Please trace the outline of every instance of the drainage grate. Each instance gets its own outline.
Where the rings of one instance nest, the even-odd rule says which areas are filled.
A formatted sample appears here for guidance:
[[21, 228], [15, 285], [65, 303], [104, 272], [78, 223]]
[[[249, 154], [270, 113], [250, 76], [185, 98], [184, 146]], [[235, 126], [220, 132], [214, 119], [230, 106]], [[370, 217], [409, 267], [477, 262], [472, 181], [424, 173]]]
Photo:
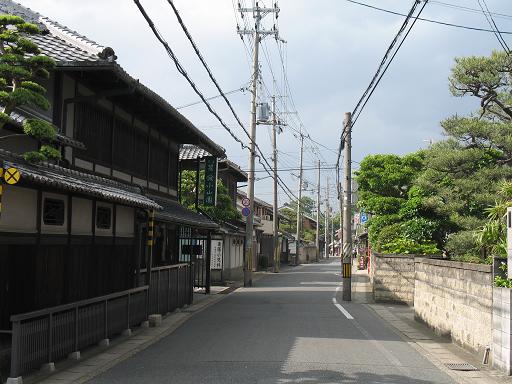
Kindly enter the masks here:
[[468, 363], [449, 363], [445, 364], [449, 369], [459, 371], [478, 371], [478, 368], [475, 367]]

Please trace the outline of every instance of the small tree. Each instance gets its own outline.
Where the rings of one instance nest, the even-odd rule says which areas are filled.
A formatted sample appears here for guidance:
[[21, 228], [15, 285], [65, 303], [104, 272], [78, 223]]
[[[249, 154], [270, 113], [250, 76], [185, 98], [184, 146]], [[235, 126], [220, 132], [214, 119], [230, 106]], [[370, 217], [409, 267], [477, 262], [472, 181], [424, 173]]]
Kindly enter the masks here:
[[[40, 54], [40, 48], [26, 36], [39, 34], [40, 30], [36, 25], [25, 22], [20, 16], [6, 15], [0, 15], [0, 129], [11, 120], [10, 115], [16, 108], [24, 105], [48, 110], [51, 106], [46, 96], [46, 88], [37, 83], [38, 79], [49, 78], [49, 70], [55, 67], [55, 62], [50, 58]], [[49, 159], [60, 159], [60, 152], [52, 145], [55, 140], [56, 131], [53, 125], [41, 119], [26, 119], [23, 124], [24, 133], [36, 139], [39, 145], [39, 150], [25, 153], [24, 156], [28, 161], [37, 162]]]
[[[227, 189], [219, 178], [217, 181], [217, 206], [207, 206], [200, 204], [199, 208], [215, 220], [219, 222], [241, 219], [241, 215], [233, 205]], [[181, 196], [182, 204], [190, 209], [195, 209], [195, 181], [196, 175], [195, 171], [186, 170], [182, 172], [181, 179]], [[200, 195], [204, 194], [204, 171], [200, 171], [200, 188], [199, 193]]]

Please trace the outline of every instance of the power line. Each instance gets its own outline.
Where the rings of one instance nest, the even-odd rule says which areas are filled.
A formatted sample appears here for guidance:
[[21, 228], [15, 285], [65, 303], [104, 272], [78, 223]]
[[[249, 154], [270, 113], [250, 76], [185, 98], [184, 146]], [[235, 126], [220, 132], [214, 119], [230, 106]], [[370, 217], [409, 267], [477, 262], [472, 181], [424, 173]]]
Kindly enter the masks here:
[[[441, 2], [443, 1], [430, 0], [430, 3], [454, 9], [456, 9], [468, 12], [477, 13], [481, 14], [481, 10], [479, 9], [472, 8], [449, 3]], [[491, 14], [498, 18], [512, 19], [512, 15], [505, 14], [501, 13], [491, 12]]]
[[510, 50], [507, 44], [497, 26], [490, 12], [486, 2], [483, 0], [482, 1], [487, 11], [487, 13], [484, 9], [480, 0], [477, 0], [478, 3], [486, 19], [499, 43], [504, 50], [507, 54], [510, 54]]
[[[418, 20], [442, 25], [452, 27], [470, 30], [484, 32], [493, 32], [493, 30], [462, 25], [445, 22], [430, 19], [422, 18], [418, 18]], [[345, 1], [362, 6], [376, 10], [387, 13], [402, 16], [408, 16], [402, 13], [374, 6], [368, 4], [353, 0], [345, 0]], [[512, 34], [512, 31], [501, 31], [502, 34]]]
[[[247, 91], [247, 86], [244, 86], [224, 93], [225, 96], [230, 95], [238, 92], [242, 92]], [[204, 102], [201, 100], [194, 102], [175, 108], [177, 110], [183, 109], [192, 106], [200, 104]], [[214, 96], [213, 96], [206, 99], [208, 101], [210, 101], [221, 97], [223, 96], [219, 94]]]
[[191, 79], [188, 74], [182, 66], [167, 42], [165, 40], [158, 30], [153, 22], [142, 6], [139, 0], [134, 0], [136, 5], [143, 16], [156, 37], [159, 41], [164, 47], [168, 55], [174, 63], [178, 71], [187, 81], [206, 106], [208, 110], [212, 113], [226, 130], [232, 137], [236, 141], [240, 144], [242, 148], [249, 148], [244, 142], [237, 137], [226, 124], [214, 109], [213, 109], [204, 96], [199, 90], [196, 85]]
[[[424, 2], [424, 4], [416, 16], [412, 24], [399, 44], [396, 50], [392, 53], [395, 46], [399, 42], [400, 37], [407, 28], [408, 24], [416, 10], [417, 6], [420, 4], [420, 0], [415, 0], [414, 3], [397, 33], [390, 44], [383, 57], [376, 72], [372, 78], [368, 86], [352, 111], [352, 116], [356, 116], [350, 128], [344, 127], [340, 139], [336, 164], [336, 168], [339, 169], [339, 163], [343, 147], [344, 141], [349, 129], [351, 129], [371, 96], [399, 50], [429, 0]], [[354, 0], [346, 0], [351, 2]], [[336, 175], [338, 178], [338, 171]]]
[[[249, 133], [234, 110], [230, 102], [225, 95], [209, 67], [198, 48], [183, 21], [177, 9], [174, 5], [172, 0], [166, 0], [172, 8], [177, 18], [179, 23], [187, 37], [200, 61], [207, 72], [211, 80], [228, 106], [231, 112], [239, 125], [250, 140], [253, 141]], [[258, 159], [261, 165], [261, 158], [265, 162], [268, 167], [272, 170], [271, 166], [259, 147], [256, 142], [253, 142], [260, 156]], [[282, 182], [281, 189], [286, 190], [293, 196], [293, 193], [277, 174], [278, 182]], [[138, 0], [134, 0], [141, 10], [142, 7]], [[204, 103], [208, 103], [204, 98], [204, 96], [200, 95]], [[171, 58], [176, 62], [174, 53]], [[189, 83], [193, 84], [193, 82], [189, 79]], [[237, 137], [236, 140], [242, 142]], [[146, 20], [150, 21], [148, 16]], [[209, 109], [213, 114], [211, 107]], [[164, 42], [163, 38], [160, 42]], [[248, 146], [245, 147], [250, 150]], [[147, 16], [144, 11], [145, 17]], [[196, 91], [197, 94], [200, 91]], [[167, 47], [169, 46], [166, 42]], [[226, 126], [228, 130], [230, 129]]]

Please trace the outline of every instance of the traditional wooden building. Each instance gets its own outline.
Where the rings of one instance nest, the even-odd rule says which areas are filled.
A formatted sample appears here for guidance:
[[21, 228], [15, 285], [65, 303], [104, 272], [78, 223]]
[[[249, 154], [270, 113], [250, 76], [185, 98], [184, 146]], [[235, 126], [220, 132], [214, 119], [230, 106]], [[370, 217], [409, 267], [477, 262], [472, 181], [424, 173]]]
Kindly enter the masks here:
[[[206, 238], [218, 225], [206, 217], [181, 206], [177, 200], [180, 146], [186, 143], [203, 148], [214, 156], [224, 157], [224, 149], [216, 144], [162, 98], [123, 70], [112, 48], [102, 46], [57, 23], [10, 0], [5, 0], [0, 3], [0, 13], [16, 14], [39, 26], [43, 33], [32, 38], [44, 54], [54, 59], [57, 64], [49, 79], [44, 82], [52, 107], [47, 111], [25, 107], [12, 114], [13, 121], [0, 130], [0, 161], [3, 168], [13, 167], [19, 170], [22, 179], [15, 186], [5, 185], [0, 220], [0, 330], [10, 332], [12, 315], [47, 308], [122, 291], [149, 283], [154, 273], [156, 281], [166, 278], [170, 288], [171, 270], [192, 247], [182, 247], [181, 239]], [[58, 130], [57, 142], [61, 149], [62, 159], [58, 164], [43, 163], [36, 165], [27, 162], [19, 155], [37, 148], [37, 143], [28, 136], [21, 135], [23, 120], [29, 117], [42, 118], [52, 123]], [[149, 298], [148, 310], [163, 313], [171, 308], [171, 300], [165, 306], [157, 299], [162, 291], [149, 286], [150, 295], [155, 294], [155, 300]], [[148, 226], [153, 225], [154, 242], [148, 247]], [[204, 260], [209, 260], [209, 249], [205, 244], [199, 253]], [[156, 210], [154, 226], [148, 217]], [[37, 359], [24, 365], [24, 369], [38, 363]], [[11, 371], [17, 375], [22, 368], [16, 365]], [[174, 306], [186, 303], [180, 299]]]

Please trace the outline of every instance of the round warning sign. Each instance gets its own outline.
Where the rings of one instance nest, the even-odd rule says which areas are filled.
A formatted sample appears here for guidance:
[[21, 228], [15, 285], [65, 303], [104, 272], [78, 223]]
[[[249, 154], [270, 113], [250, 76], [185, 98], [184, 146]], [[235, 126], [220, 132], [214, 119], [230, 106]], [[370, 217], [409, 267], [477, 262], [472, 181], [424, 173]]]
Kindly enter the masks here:
[[12, 185], [18, 183], [21, 177], [20, 173], [16, 168], [10, 167], [11, 168], [6, 169], [4, 173], [4, 179], [7, 184], [11, 184]]
[[248, 217], [250, 214], [250, 209], [246, 207], [245, 206], [242, 210], [242, 212], [241, 212], [243, 216]]
[[250, 199], [246, 197], [242, 199], [242, 204], [244, 207], [248, 207], [250, 204]]

